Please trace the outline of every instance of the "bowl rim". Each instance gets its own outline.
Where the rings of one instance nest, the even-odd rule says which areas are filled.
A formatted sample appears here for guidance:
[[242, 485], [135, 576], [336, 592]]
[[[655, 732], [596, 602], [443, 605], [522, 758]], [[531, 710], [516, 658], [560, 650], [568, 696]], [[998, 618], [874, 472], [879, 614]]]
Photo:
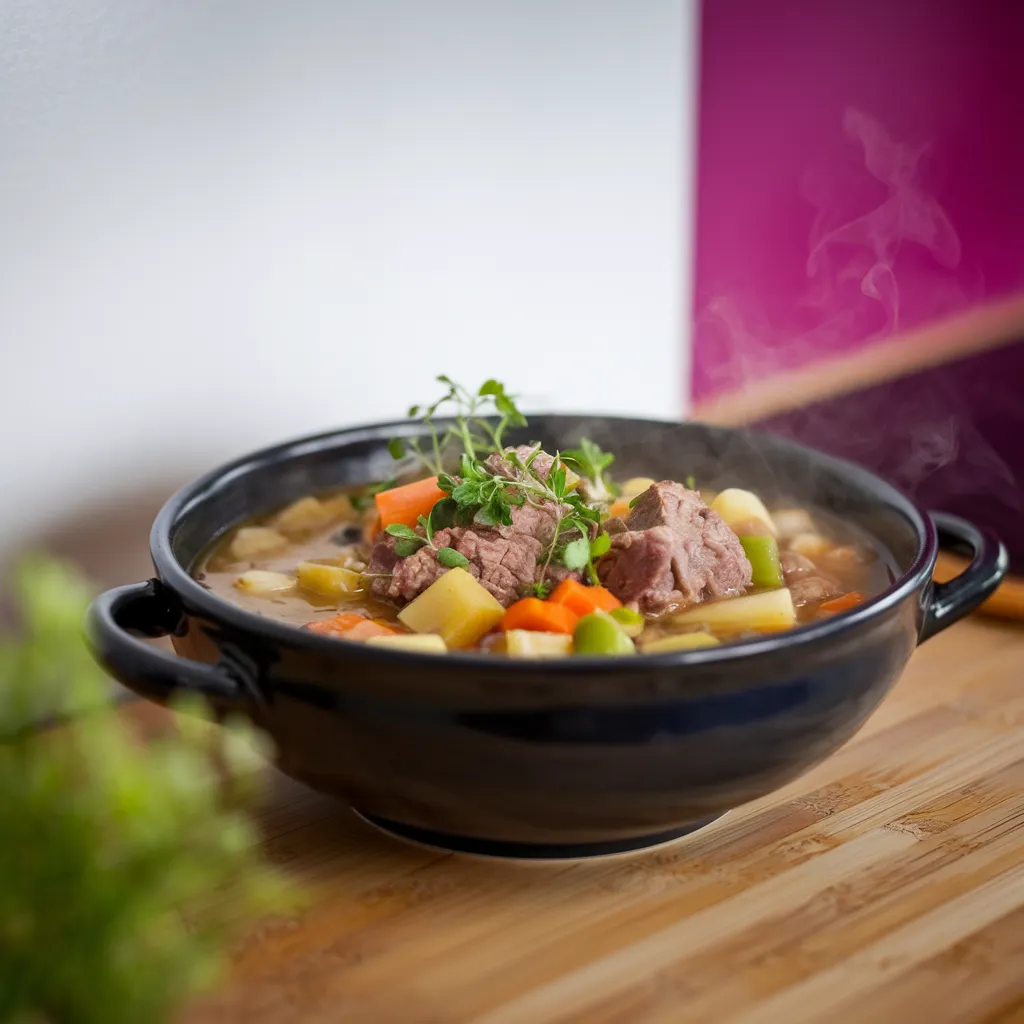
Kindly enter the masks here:
[[[694, 427], [748, 439], [770, 438], [772, 444], [813, 460], [817, 465], [829, 468], [904, 514], [916, 531], [918, 544], [909, 567], [881, 592], [850, 611], [774, 634], [684, 651], [647, 654], [640, 651], [627, 658], [611, 656], [577, 656], [563, 659], [505, 658], [478, 651], [448, 650], [444, 664], [467, 670], [486, 668], [490, 674], [521, 674], [524, 665], [542, 666], [546, 676], [613, 675], [630, 668], [655, 670], [743, 661], [787, 649], [803, 648], [845, 634], [890, 610], [916, 591], [930, 577], [938, 549], [937, 533], [931, 518], [898, 489], [864, 467], [795, 441], [759, 431], [684, 420], [647, 419], [629, 416], [576, 412], [551, 413], [525, 412], [527, 419], [582, 421], [592, 419], [662, 428]], [[201, 585], [174, 555], [172, 541], [175, 525], [196, 506], [233, 479], [260, 468], [334, 447], [416, 433], [417, 424], [407, 419], [344, 427], [299, 437], [248, 452], [209, 471], [178, 489], [159, 510], [150, 532], [150, 554], [160, 579], [191, 610], [239, 631], [294, 648], [347, 658], [358, 651], [362, 661], [412, 665], [437, 664], [440, 655], [404, 651], [326, 636], [245, 609], [219, 597]]]

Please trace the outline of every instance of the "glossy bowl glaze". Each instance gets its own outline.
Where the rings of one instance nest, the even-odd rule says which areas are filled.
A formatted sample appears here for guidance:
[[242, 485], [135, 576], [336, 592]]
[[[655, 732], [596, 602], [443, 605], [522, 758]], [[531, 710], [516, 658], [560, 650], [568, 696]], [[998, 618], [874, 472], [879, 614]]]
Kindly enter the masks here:
[[[968, 612], [992, 592], [1006, 571], [1006, 553], [993, 537], [952, 516], [929, 518], [893, 488], [863, 469], [774, 437], [699, 425], [610, 418], [541, 415], [512, 442], [540, 439], [548, 448], [568, 448], [584, 434], [618, 455], [617, 473], [679, 479], [691, 474], [711, 489], [743, 484], [771, 499], [808, 503], [833, 512], [875, 539], [891, 560], [893, 583], [885, 592], [851, 612], [777, 636], [675, 654], [526, 661], [481, 654], [417, 655], [327, 638], [250, 613], [211, 595], [188, 574], [215, 537], [240, 522], [308, 493], [381, 479], [394, 471], [385, 443], [391, 435], [416, 433], [408, 422], [345, 430], [260, 451], [207, 475], [173, 496], [158, 516], [150, 539], [156, 579], [106, 592], [90, 608], [88, 632], [97, 657], [112, 674], [138, 693], [161, 703], [183, 693], [205, 695], [219, 714], [242, 712], [273, 737], [281, 770], [347, 802], [369, 819], [408, 838], [450, 848], [513, 856], [582, 856], [639, 848], [689, 832], [746, 801], [762, 796], [819, 762], [854, 734], [896, 680], [916, 645]], [[938, 546], [936, 528], [974, 553], [969, 570], [947, 585], [930, 582]], [[177, 657], [143, 642], [140, 637], [171, 635]]]

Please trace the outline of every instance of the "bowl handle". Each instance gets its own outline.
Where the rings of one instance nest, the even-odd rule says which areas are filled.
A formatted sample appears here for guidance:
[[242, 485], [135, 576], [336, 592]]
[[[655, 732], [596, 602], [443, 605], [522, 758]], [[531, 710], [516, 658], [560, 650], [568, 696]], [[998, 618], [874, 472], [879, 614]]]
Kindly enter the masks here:
[[946, 513], [930, 512], [940, 539], [972, 550], [972, 560], [964, 572], [948, 582], [934, 584], [920, 635], [921, 643], [959, 620], [991, 596], [1005, 576], [1008, 569], [1008, 554], [1001, 542], [991, 532], [979, 528], [965, 520]]
[[183, 658], [145, 643], [140, 637], [160, 637], [179, 632], [184, 621], [184, 615], [176, 599], [158, 579], [113, 588], [96, 597], [88, 609], [86, 619], [86, 637], [95, 658], [116, 679], [148, 699], [163, 704], [176, 697], [199, 696], [207, 700], [218, 712], [242, 711], [251, 707], [252, 690], [235, 667], [222, 663], [215, 665]]

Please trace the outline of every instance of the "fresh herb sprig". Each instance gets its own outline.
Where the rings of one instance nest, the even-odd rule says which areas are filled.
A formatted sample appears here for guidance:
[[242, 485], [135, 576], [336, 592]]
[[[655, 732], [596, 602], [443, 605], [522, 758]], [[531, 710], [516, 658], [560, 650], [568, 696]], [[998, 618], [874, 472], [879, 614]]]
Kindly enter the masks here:
[[562, 560], [566, 567], [573, 570], [581, 570], [585, 568], [592, 583], [596, 586], [599, 582], [594, 562], [610, 549], [611, 537], [606, 533], [600, 533], [592, 539], [585, 536], [580, 537], [568, 543], [562, 551]]
[[[433, 539], [436, 530], [451, 525], [493, 527], [513, 525], [513, 510], [528, 504], [554, 510], [555, 521], [550, 540], [542, 555], [541, 582], [534, 587], [539, 596], [545, 596], [549, 585], [545, 582], [552, 562], [558, 561], [574, 572], [586, 570], [592, 583], [599, 582], [593, 562], [609, 549], [610, 537], [598, 533], [603, 507], [617, 491], [605, 472], [615, 457], [588, 439], [581, 439], [579, 447], [553, 457], [545, 473], [538, 468], [537, 459], [544, 452], [536, 443], [525, 457], [503, 445], [506, 430], [528, 425], [503, 384], [493, 379], [486, 381], [475, 394], [443, 375], [436, 379], [448, 387], [444, 395], [428, 407], [412, 406], [408, 416], [420, 419], [427, 428], [429, 440], [393, 438], [387, 446], [394, 459], [401, 459], [411, 452], [427, 470], [437, 475], [439, 489], [447, 495], [425, 516], [418, 517], [419, 530], [396, 523], [385, 530], [396, 538], [395, 553], [403, 558], [425, 546], [434, 548], [442, 565], [468, 565], [462, 554], [449, 547], [436, 548]], [[486, 456], [497, 452], [515, 471], [512, 477], [487, 465]], [[446, 457], [452, 445], [462, 446], [455, 474], [445, 472]], [[438, 412], [454, 409], [453, 422], [441, 433], [434, 422]], [[577, 489], [581, 478], [587, 480], [587, 498]], [[497, 426], [485, 417], [498, 415]]]
[[[428, 471], [438, 475], [444, 472], [445, 457], [452, 442], [459, 443], [472, 460], [503, 449], [503, 435], [509, 428], [527, 426], [527, 421], [502, 383], [490, 378], [474, 393], [451, 380], [447, 375], [438, 375], [437, 381], [447, 386], [447, 391], [436, 401], [425, 407], [414, 405], [408, 411], [409, 418], [421, 420], [429, 432], [429, 444], [426, 449], [419, 438], [392, 438], [387, 445], [393, 458], [402, 460], [410, 451]], [[454, 412], [453, 422], [441, 433], [434, 421], [441, 410]], [[489, 417], [498, 415], [498, 425], [491, 424]]]
[[585, 437], [580, 440], [578, 448], [567, 450], [561, 454], [565, 464], [587, 481], [589, 494], [594, 501], [607, 503], [618, 496], [620, 490], [612, 481], [606, 471], [614, 461], [615, 457], [612, 453], [604, 452], [596, 443]]
[[[450, 568], [467, 566], [469, 562], [467, 558], [455, 549], [449, 546], [438, 548], [434, 542], [435, 524], [434, 510], [429, 516], [420, 515], [417, 521], [424, 533], [419, 535], [413, 528], [403, 524], [391, 524], [385, 528], [385, 532], [396, 538], [395, 553], [398, 557], [407, 557], [423, 547], [430, 547], [435, 551], [438, 561], [443, 565]], [[443, 502], [438, 502], [434, 509]]]
[[458, 478], [443, 474], [438, 478], [438, 487], [449, 495], [454, 505], [457, 520], [472, 522], [485, 526], [513, 525], [512, 510], [527, 504], [554, 509], [555, 521], [552, 536], [544, 553], [542, 579], [546, 576], [552, 562], [558, 560], [574, 571], [588, 566], [592, 579], [596, 579], [592, 561], [606, 550], [610, 540], [599, 536], [591, 540], [591, 534], [601, 518], [600, 510], [589, 505], [576, 491], [561, 457], [556, 453], [545, 475], [536, 469], [536, 461], [541, 452], [540, 445], [535, 445], [524, 460], [514, 449], [503, 453], [503, 457], [517, 472], [511, 479], [465, 454], [461, 458]]

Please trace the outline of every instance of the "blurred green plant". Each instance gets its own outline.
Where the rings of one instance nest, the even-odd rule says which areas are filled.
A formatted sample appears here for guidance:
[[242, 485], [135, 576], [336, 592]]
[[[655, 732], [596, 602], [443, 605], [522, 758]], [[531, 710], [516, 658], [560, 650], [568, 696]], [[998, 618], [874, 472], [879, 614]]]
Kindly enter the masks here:
[[[255, 794], [254, 736], [239, 725], [220, 729], [188, 708], [173, 734], [145, 743], [111, 706], [111, 683], [93, 661], [82, 639], [82, 622], [89, 595], [82, 581], [60, 564], [36, 558], [23, 564], [14, 579], [21, 620], [16, 636], [0, 640], [0, 1021], [30, 1024], [161, 1024], [183, 1000], [213, 984], [222, 972], [228, 942], [247, 916], [286, 908], [295, 895], [261, 858], [257, 835], [244, 810]], [[40, 730], [39, 720], [76, 718], [73, 726]]]

